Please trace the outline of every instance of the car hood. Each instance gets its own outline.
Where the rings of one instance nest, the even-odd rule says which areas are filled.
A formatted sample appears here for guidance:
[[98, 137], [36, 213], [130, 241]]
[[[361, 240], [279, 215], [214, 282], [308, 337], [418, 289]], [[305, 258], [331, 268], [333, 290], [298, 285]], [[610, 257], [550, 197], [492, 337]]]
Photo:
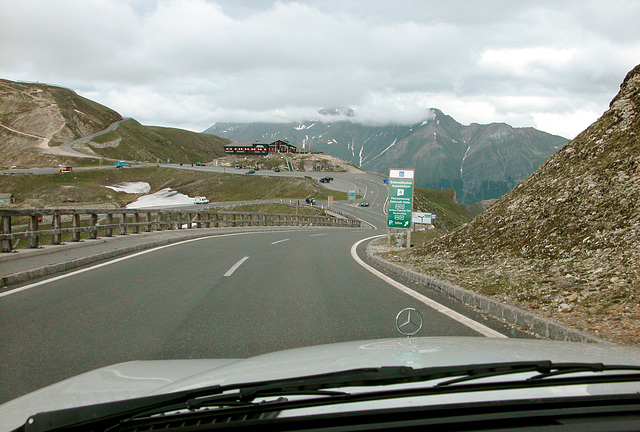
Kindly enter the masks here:
[[173, 392], [213, 385], [225, 385], [310, 375], [367, 367], [396, 366], [407, 366], [415, 368], [520, 361], [550, 360], [556, 362], [601, 362], [607, 364], [640, 365], [640, 350], [612, 345], [513, 339], [494, 339], [475, 337], [411, 338], [373, 340], [332, 344], [276, 352], [245, 359], [222, 359], [135, 361], [108, 366], [85, 373], [31, 393], [0, 406], [0, 423], [2, 430], [10, 430], [24, 423], [29, 416], [40, 412]]

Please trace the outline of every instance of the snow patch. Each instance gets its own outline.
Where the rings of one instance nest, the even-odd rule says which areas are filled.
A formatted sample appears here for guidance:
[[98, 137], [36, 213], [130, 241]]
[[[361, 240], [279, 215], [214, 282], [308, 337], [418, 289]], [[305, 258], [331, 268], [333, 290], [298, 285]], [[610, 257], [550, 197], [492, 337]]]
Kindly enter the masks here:
[[309, 129], [315, 125], [316, 124], [315, 122], [308, 126], [306, 126], [303, 124], [300, 125], [293, 128], [296, 130], [302, 130]]
[[143, 196], [134, 202], [127, 205], [126, 208], [135, 209], [158, 207], [178, 206], [187, 205], [192, 205], [195, 199], [180, 193], [169, 188], [165, 188], [153, 194]]
[[111, 189], [117, 192], [122, 192], [132, 194], [137, 194], [148, 193], [151, 188], [148, 182], [124, 182], [113, 185], [109, 186], [104, 186]]
[[380, 153], [376, 156], [373, 158], [372, 158], [370, 162], [376, 159], [386, 152], [387, 151], [396, 144], [397, 140], [397, 137], [391, 144]]
[[461, 162], [460, 169], [460, 175], [462, 178], [463, 170], [463, 166], [468, 154], [470, 150], [470, 146], [468, 146], [467, 150], [466, 150]]

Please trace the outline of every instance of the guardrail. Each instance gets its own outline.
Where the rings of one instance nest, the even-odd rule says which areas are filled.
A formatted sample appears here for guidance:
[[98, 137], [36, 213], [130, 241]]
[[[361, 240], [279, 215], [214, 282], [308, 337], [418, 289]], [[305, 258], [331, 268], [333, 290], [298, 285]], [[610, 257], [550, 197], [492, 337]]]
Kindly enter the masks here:
[[[27, 238], [28, 248], [39, 248], [41, 237], [51, 237], [51, 244], [57, 245], [63, 243], [63, 235], [70, 236], [70, 241], [75, 242], [81, 241], [81, 233], [88, 233], [88, 239], [97, 239], [99, 231], [103, 232], [104, 237], [112, 237], [115, 229], [120, 235], [141, 233], [141, 229], [146, 232], [179, 229], [250, 226], [325, 226], [355, 228], [360, 228], [360, 221], [355, 219], [341, 219], [323, 216], [216, 211], [212, 210], [196, 210], [198, 211], [160, 209], [156, 210], [144, 209], [140, 210], [128, 209], [15, 209], [11, 210], [0, 210], [0, 243], [2, 252], [13, 252], [13, 241]], [[16, 232], [13, 227], [25, 229]], [[48, 225], [50, 229], [39, 229]]]

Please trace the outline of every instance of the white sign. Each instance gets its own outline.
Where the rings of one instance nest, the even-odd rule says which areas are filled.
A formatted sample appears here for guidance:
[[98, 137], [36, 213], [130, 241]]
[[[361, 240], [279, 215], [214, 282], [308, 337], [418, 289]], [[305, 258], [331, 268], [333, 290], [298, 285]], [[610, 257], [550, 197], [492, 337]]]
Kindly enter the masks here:
[[429, 214], [431, 213], [416, 212], [412, 212], [412, 223], [425, 224], [431, 224], [433, 219], [435, 215]]
[[391, 169], [390, 172], [389, 177], [392, 178], [398, 178], [403, 179], [401, 178], [413, 179], [414, 177], [414, 170], [407, 170]]

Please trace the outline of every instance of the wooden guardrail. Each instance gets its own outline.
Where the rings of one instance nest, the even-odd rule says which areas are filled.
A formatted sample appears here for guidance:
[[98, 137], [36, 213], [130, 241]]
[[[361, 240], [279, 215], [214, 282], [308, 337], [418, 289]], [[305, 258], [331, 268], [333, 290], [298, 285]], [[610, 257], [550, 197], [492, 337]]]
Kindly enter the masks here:
[[139, 210], [129, 209], [14, 209], [0, 211], [0, 241], [2, 252], [12, 252], [14, 240], [27, 239], [28, 248], [39, 248], [41, 237], [51, 237], [51, 244], [62, 244], [63, 235], [70, 236], [73, 242], [81, 241], [81, 233], [88, 233], [88, 239], [97, 239], [99, 231], [103, 232], [104, 237], [112, 237], [115, 230], [121, 235], [164, 230], [221, 227], [256, 226], [326, 226], [356, 228], [360, 227], [360, 221], [355, 219], [342, 219], [325, 216], [318, 216], [217, 211], [213, 210], [174, 210], [160, 209], [156, 210], [146, 209]]

